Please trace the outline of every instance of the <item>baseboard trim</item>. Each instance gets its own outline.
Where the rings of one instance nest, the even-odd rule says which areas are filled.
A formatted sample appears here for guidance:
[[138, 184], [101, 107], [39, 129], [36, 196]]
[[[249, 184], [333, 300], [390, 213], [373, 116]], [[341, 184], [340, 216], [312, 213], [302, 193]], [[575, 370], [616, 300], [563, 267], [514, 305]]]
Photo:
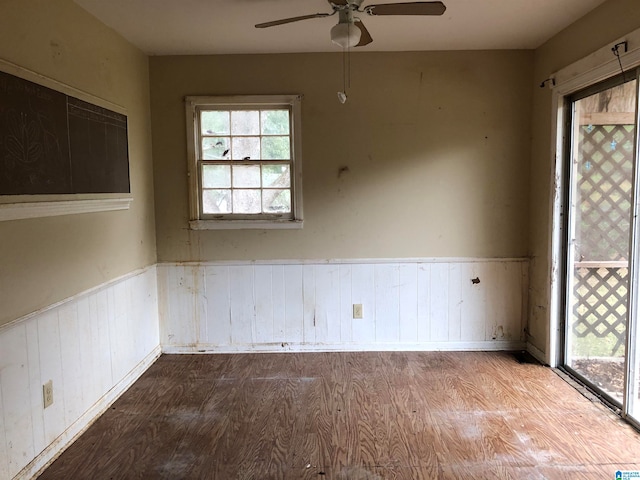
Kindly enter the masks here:
[[161, 347], [157, 346], [120, 381], [116, 384], [90, 408], [57, 438], [50, 444], [14, 477], [14, 480], [35, 478], [39, 475], [54, 461], [83, 433], [155, 362], [162, 353]]
[[535, 358], [544, 365], [549, 365], [548, 360], [547, 362], [546, 354], [536, 347], [530, 343], [526, 343], [526, 350]]
[[478, 342], [437, 342], [415, 343], [396, 343], [390, 344], [386, 343], [360, 344], [321, 344], [287, 343], [252, 344], [231, 346], [227, 345], [215, 345], [205, 344], [195, 345], [191, 344], [181, 345], [162, 345], [162, 352], [166, 354], [190, 354], [241, 353], [263, 353], [286, 352], [296, 353], [309, 352], [348, 352], [371, 351], [507, 351], [522, 350], [526, 348], [526, 343], [518, 341], [480, 341]]

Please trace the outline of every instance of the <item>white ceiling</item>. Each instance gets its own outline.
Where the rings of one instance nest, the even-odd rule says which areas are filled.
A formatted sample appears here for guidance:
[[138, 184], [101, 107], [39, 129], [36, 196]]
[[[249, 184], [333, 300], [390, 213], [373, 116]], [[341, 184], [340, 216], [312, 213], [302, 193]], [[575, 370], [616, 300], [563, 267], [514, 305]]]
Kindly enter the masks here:
[[[311, 19], [265, 29], [255, 29], [254, 24], [290, 17], [332, 11], [326, 0], [74, 0], [81, 6], [149, 55], [314, 52], [339, 51], [340, 47], [332, 44], [329, 38], [329, 30], [337, 21], [337, 17]], [[539, 46], [555, 34], [606, 0], [443, 0], [448, 9], [442, 17], [425, 17], [389, 16], [371, 17], [365, 14], [360, 15], [374, 40], [369, 46], [359, 47], [358, 51], [396, 51], [494, 49], [531, 49]], [[363, 5], [381, 3], [397, 3], [398, 0], [364, 0]]]

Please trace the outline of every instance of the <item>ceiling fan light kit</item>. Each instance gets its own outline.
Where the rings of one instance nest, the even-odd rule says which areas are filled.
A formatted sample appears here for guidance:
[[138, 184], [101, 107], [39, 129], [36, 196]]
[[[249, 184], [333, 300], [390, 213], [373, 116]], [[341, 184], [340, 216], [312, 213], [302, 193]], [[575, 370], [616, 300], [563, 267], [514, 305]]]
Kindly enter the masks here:
[[352, 24], [350, 23], [338, 23], [331, 28], [330, 34], [332, 42], [344, 48], [350, 48], [358, 45], [361, 38], [361, 30]]

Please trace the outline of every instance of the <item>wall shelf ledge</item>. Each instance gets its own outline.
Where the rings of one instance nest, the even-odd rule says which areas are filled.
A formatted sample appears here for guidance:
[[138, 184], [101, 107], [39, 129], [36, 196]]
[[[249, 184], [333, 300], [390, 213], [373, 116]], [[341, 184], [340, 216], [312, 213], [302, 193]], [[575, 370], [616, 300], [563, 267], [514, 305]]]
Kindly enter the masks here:
[[129, 209], [130, 204], [133, 200], [132, 195], [106, 198], [92, 199], [54, 200], [13, 203], [0, 204], [0, 221], [7, 221], [34, 218], [78, 214]]

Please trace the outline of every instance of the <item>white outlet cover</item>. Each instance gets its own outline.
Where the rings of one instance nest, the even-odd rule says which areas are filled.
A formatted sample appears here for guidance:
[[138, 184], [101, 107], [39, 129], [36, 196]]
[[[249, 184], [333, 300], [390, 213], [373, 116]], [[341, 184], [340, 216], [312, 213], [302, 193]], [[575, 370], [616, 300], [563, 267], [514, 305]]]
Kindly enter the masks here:
[[53, 404], [53, 389], [52, 380], [49, 380], [48, 382], [43, 385], [43, 405], [45, 409]]

